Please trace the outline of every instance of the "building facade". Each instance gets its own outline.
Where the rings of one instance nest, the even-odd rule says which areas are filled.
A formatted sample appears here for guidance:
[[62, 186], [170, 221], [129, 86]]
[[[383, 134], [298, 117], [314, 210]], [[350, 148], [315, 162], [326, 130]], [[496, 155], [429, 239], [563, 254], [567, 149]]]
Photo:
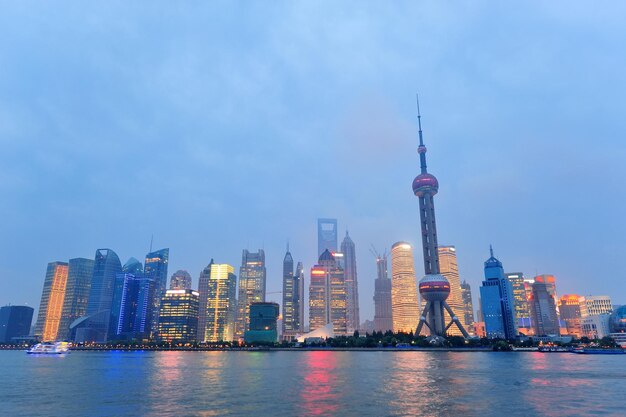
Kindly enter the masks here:
[[[447, 302], [454, 312], [461, 315], [461, 320], [464, 321], [463, 314], [465, 310], [462, 293], [460, 278], [458, 270], [458, 266], [457, 255], [455, 246], [438, 246], [437, 250], [439, 258], [440, 274], [444, 276], [448, 281], [450, 285], [450, 293], [448, 297]], [[463, 336], [459, 328], [453, 326], [448, 329], [448, 335]], [[446, 322], [450, 322], [452, 318], [446, 310], [444, 314]], [[469, 325], [464, 322], [465, 327]]]
[[203, 340], [209, 342], [232, 341], [235, 337], [234, 330], [237, 305], [236, 294], [236, 277], [233, 266], [226, 264], [218, 264], [212, 263], [210, 266], [210, 271], [207, 288], [206, 317], [205, 331]]
[[526, 290], [524, 283], [524, 274], [520, 272], [515, 272], [511, 273], [505, 273], [505, 277], [511, 284], [513, 292], [514, 304], [515, 318], [517, 324], [530, 317], [530, 310]]
[[377, 275], [375, 282], [375, 288], [373, 300], [375, 309], [373, 326], [375, 330], [385, 332], [389, 330], [393, 330], [392, 307], [392, 282], [388, 275], [388, 263], [387, 254], [385, 253], [382, 255], [377, 255], [376, 259]]
[[295, 271], [293, 258], [288, 247], [283, 262], [283, 306], [282, 329], [282, 337], [286, 340], [294, 340], [296, 335], [304, 331], [302, 324], [303, 316], [303, 286], [302, 263], [299, 262]]
[[511, 282], [505, 278], [502, 263], [494, 257], [492, 248], [490, 249], [491, 255], [484, 265], [484, 272], [485, 278], [480, 289], [481, 297], [481, 309], [484, 320], [487, 338], [493, 338], [512, 339], [517, 336], [517, 328], [514, 309], [514, 296]]
[[559, 303], [559, 307], [560, 317], [565, 323], [568, 334], [579, 338], [582, 336], [581, 319], [581, 297], [573, 294], [560, 296]]
[[13, 338], [16, 338], [28, 336], [30, 332], [34, 309], [28, 306], [9, 306], [0, 307], [0, 343], [11, 343]]
[[250, 252], [247, 250], [243, 250], [242, 259], [242, 263], [240, 269], [238, 297], [237, 319], [235, 333], [235, 337], [239, 339], [243, 338], [245, 332], [249, 327], [249, 308], [251, 303], [258, 302], [265, 302], [266, 290], [266, 278], [265, 255], [264, 250], [260, 249], [256, 252]]
[[560, 329], [554, 295], [551, 295], [555, 292], [550, 283], [536, 280], [532, 285], [532, 291], [529, 303], [531, 307], [531, 319], [535, 336], [560, 335]]
[[199, 310], [199, 293], [193, 290], [187, 289], [171, 289], [166, 291], [161, 300], [159, 319], [158, 335], [159, 340], [171, 343], [196, 343], [197, 337]]
[[160, 301], [167, 288], [168, 269], [169, 257], [169, 248], [165, 248], [156, 251], [152, 251], [146, 255], [144, 265], [144, 277], [147, 279], [151, 279], [154, 283], [153, 299], [151, 301], [152, 305], [150, 310], [152, 311], [151, 320], [149, 326], [151, 333], [151, 337], [156, 336], [156, 332], [158, 329], [158, 317], [160, 305]]
[[153, 304], [156, 288], [155, 280], [146, 277], [140, 272], [121, 272], [116, 277], [111, 312], [108, 340], [145, 340], [150, 338], [152, 334], [153, 318], [155, 314]]
[[191, 290], [192, 286], [192, 278], [188, 271], [184, 270], [178, 270], [171, 276], [170, 281], [170, 290]]
[[61, 320], [66, 288], [68, 273], [68, 263], [62, 262], [52, 262], [48, 264], [40, 304], [35, 332], [35, 336], [37, 336], [43, 341], [53, 341], [58, 340], [59, 329]]
[[392, 310], [393, 332], [409, 332], [416, 330], [419, 320], [420, 310], [418, 301], [416, 277], [412, 249], [411, 245], [405, 242], [396, 242], [391, 249], [392, 275], [391, 281], [392, 289]]
[[73, 340], [73, 336], [70, 331], [70, 325], [76, 320], [86, 315], [89, 295], [91, 287], [91, 281], [93, 274], [94, 264], [94, 260], [82, 258], [69, 259], [68, 274], [64, 302], [59, 330], [58, 339], [63, 340]]
[[463, 323], [466, 328], [471, 329], [474, 322], [473, 301], [472, 302], [471, 288], [470, 284], [464, 280], [461, 284], [461, 292], [463, 304], [462, 312], [463, 316]]
[[327, 250], [332, 253], [339, 251], [338, 250], [338, 242], [337, 219], [324, 218], [320, 218], [317, 222], [318, 242], [318, 259], [325, 250]]
[[585, 296], [580, 298], [581, 310], [581, 315], [585, 317], [589, 316], [605, 314], [611, 314], [613, 310], [612, 302], [609, 296]]
[[250, 329], [245, 333], [244, 337], [245, 343], [259, 343], [257, 342], [272, 343], [277, 342], [278, 338], [277, 326], [277, 322], [279, 315], [279, 304], [272, 302], [261, 302], [259, 303], [252, 303], [250, 306]]
[[344, 258], [344, 272], [346, 289], [347, 319], [347, 328], [348, 334], [352, 334], [360, 328], [360, 321], [359, 298], [356, 259], [355, 245], [346, 230], [346, 235], [341, 244], [340, 248]]
[[311, 268], [311, 276], [309, 290], [309, 331], [312, 332], [325, 326], [332, 323], [334, 335], [347, 335], [347, 292], [345, 283], [344, 272], [338, 265], [333, 255], [326, 249], [318, 259], [318, 264]]

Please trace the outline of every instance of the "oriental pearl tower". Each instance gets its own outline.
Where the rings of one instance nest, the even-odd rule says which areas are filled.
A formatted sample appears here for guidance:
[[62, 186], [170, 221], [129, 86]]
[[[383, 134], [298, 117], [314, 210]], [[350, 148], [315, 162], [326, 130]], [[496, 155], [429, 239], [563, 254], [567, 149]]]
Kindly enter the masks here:
[[[423, 142], [419, 104], [419, 98], [417, 98], [418, 121], [419, 131], [419, 143], [418, 152], [420, 159], [420, 166], [421, 172], [413, 181], [412, 188], [414, 193], [419, 199], [419, 203], [425, 276], [419, 281], [419, 291], [422, 299], [426, 301], [426, 305], [421, 315], [415, 334], [419, 335], [424, 324], [429, 330], [431, 339], [435, 342], [445, 338], [447, 330], [454, 324], [458, 327], [462, 334], [467, 338], [468, 334], [451, 308], [446, 302], [450, 292], [450, 283], [440, 272], [437, 245], [437, 237], [434, 204], [434, 197], [437, 193], [439, 185], [436, 177], [427, 172], [426, 157], [427, 150]], [[452, 320], [446, 326], [444, 313], [445, 308]]]

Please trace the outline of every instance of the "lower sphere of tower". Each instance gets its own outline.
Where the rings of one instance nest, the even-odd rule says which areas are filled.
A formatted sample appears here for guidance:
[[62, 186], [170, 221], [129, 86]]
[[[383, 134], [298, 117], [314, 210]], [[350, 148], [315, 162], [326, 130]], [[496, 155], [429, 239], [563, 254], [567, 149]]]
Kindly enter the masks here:
[[438, 190], [438, 181], [435, 176], [429, 173], [424, 173], [417, 176], [414, 180], [412, 184], [412, 188], [415, 195], [419, 197], [423, 195], [428, 192], [432, 195], [437, 194]]
[[419, 291], [423, 299], [427, 301], [444, 301], [448, 298], [450, 291], [450, 283], [443, 275], [437, 274], [427, 275], [419, 281]]

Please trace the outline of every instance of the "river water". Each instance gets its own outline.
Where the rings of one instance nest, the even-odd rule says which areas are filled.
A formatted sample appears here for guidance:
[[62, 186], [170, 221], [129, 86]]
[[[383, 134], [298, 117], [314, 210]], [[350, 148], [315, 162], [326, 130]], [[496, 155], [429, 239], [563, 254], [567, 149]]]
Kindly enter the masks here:
[[75, 352], [62, 356], [32, 356], [20, 351], [0, 351], [0, 416], [256, 416], [506, 416], [626, 416], [626, 355], [579, 355], [564, 353], [451, 352], [340, 352], [318, 351], [222, 352]]

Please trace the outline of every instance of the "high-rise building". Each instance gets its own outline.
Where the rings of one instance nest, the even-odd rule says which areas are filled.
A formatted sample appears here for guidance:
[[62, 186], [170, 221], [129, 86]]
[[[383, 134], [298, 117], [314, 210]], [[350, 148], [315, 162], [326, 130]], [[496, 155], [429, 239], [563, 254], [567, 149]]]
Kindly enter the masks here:
[[475, 321], [474, 319], [473, 304], [471, 292], [471, 285], [464, 280], [461, 284], [461, 294], [463, 303], [463, 307], [461, 311], [463, 312], [463, 325], [469, 329]]
[[480, 289], [482, 306], [482, 312], [484, 319], [486, 334], [488, 338], [514, 339], [517, 335], [517, 327], [515, 318], [513, 289], [510, 281], [506, 279], [502, 265], [500, 261], [494, 257], [492, 249], [490, 247], [490, 258], [484, 263], [484, 272], [485, 278]]
[[235, 333], [235, 337], [239, 339], [243, 338], [245, 332], [249, 327], [249, 307], [252, 302], [265, 302], [266, 290], [266, 276], [265, 257], [264, 250], [260, 249], [257, 253], [243, 250], [239, 281], [237, 319]]
[[337, 219], [321, 218], [317, 220], [318, 240], [318, 258], [326, 250], [332, 253], [337, 252], [338, 244]]
[[0, 307], [0, 343], [11, 343], [13, 338], [24, 337], [29, 335], [34, 311], [33, 307], [23, 306], [9, 306]]
[[[457, 255], [455, 246], [438, 246], [437, 250], [439, 258], [440, 274], [446, 278], [450, 284], [450, 294], [447, 300], [448, 304], [454, 312], [461, 314], [460, 318], [465, 326], [469, 326], [463, 320], [464, 305], [462, 295], [461, 285], [458, 267]], [[458, 336], [463, 335], [458, 327], [450, 327], [448, 334]], [[452, 319], [447, 311], [444, 311], [444, 320], [449, 323]]]
[[272, 302], [260, 302], [250, 304], [250, 316], [249, 320], [250, 324], [250, 329], [245, 332], [244, 339], [246, 343], [256, 343], [260, 342], [271, 343], [278, 341], [277, 321], [279, 316], [279, 304]]
[[283, 305], [282, 328], [282, 337], [286, 340], [293, 340], [298, 333], [302, 333], [302, 317], [301, 313], [303, 290], [302, 264], [298, 262], [298, 269], [294, 272], [294, 262], [288, 247], [283, 262]]
[[543, 275], [538, 275], [534, 277], [534, 282], [537, 282], [546, 284], [546, 288], [549, 293], [553, 298], [554, 300], [558, 300], [556, 289], [556, 279], [554, 275], [546, 274], [541, 274]]
[[[158, 317], [161, 298], [167, 288], [169, 253], [169, 248], [165, 248], [156, 251], [152, 251], [146, 255], [144, 266], [144, 277], [153, 280], [155, 288], [154, 288], [151, 311], [153, 312], [151, 319], [150, 328], [153, 334], [158, 330]], [[153, 338], [156, 335], [152, 334]]]
[[581, 324], [581, 297], [573, 294], [560, 296], [559, 303], [560, 318], [565, 322], [568, 334], [578, 337], [582, 337]]
[[209, 342], [232, 341], [234, 338], [234, 331], [236, 307], [236, 277], [233, 266], [226, 264], [219, 264], [211, 263], [207, 288], [206, 317], [204, 340]]
[[48, 265], [42, 293], [37, 322], [35, 330], [35, 336], [39, 336], [43, 341], [52, 341], [57, 340], [62, 313], [68, 274], [68, 264], [64, 262], [51, 262]]
[[80, 258], [69, 259], [68, 276], [61, 320], [59, 327], [58, 339], [63, 340], [73, 340], [74, 338], [70, 331], [70, 325], [76, 320], [86, 315], [89, 295], [91, 287], [91, 282], [94, 266], [94, 261], [90, 259]]
[[164, 295], [161, 299], [158, 334], [159, 340], [174, 343], [192, 343], [196, 341], [197, 337], [199, 306], [199, 293], [193, 290], [187, 289], [171, 289], [166, 291]]
[[297, 312], [297, 319], [298, 320], [294, 319], [294, 330], [300, 333], [305, 333], [305, 285], [304, 287], [305, 279], [305, 275], [303, 266], [303, 262], [298, 262], [296, 266], [296, 270], [294, 276], [294, 288], [298, 288], [297, 297], [294, 292], [294, 312]]
[[338, 265], [333, 255], [326, 249], [319, 258], [317, 264], [311, 268], [311, 277], [309, 289], [309, 331], [312, 332], [322, 328], [328, 324], [332, 323], [334, 334], [338, 336], [347, 334], [347, 299], [344, 272]]
[[392, 282], [388, 275], [388, 268], [387, 255], [385, 251], [384, 255], [376, 255], [377, 277], [375, 281], [374, 302], [375, 311], [374, 316], [374, 330], [385, 332], [389, 330], [393, 330], [392, 307]]
[[411, 245], [405, 242], [396, 242], [391, 249], [392, 274], [391, 283], [392, 312], [393, 332], [409, 332], [416, 330], [419, 320], [419, 309], [416, 279], [412, 249]]
[[170, 290], [190, 290], [192, 287], [192, 278], [190, 274], [185, 270], [178, 270], [171, 276], [170, 281]]
[[75, 326], [75, 340], [78, 342], [96, 342], [100, 343], [108, 341], [107, 340], [116, 275], [122, 271], [122, 266], [118, 256], [115, 252], [109, 249], [97, 249], [94, 259], [94, 266], [89, 297], [88, 299], [87, 312], [80, 324], [73, 323], [72, 326]]
[[214, 263], [212, 258], [210, 262], [201, 272], [199, 278], [199, 287], [198, 291], [199, 295], [199, 310], [198, 317], [197, 340], [199, 342], [205, 341], [207, 314], [209, 284], [209, 282], [211, 275], [211, 268]]
[[532, 286], [532, 290], [529, 302], [531, 309], [531, 319], [535, 336], [554, 335], [560, 335], [560, 329], [556, 307], [555, 299], [553, 295], [554, 291], [550, 287], [550, 283], [543, 282], [536, 279]]
[[[419, 287], [420, 296], [426, 303], [423, 312], [419, 317], [419, 323], [415, 333], [420, 334], [424, 325], [428, 328], [430, 335], [439, 338], [445, 337], [454, 323], [463, 336], [469, 337], [469, 335], [447, 302], [450, 292], [450, 282], [440, 272], [440, 266], [434, 204], [434, 197], [437, 193], [439, 185], [436, 177], [427, 172], [426, 157], [427, 150], [424, 145], [421, 124], [421, 118], [418, 101], [418, 109], [419, 141], [418, 152], [420, 159], [420, 173], [414, 180], [412, 184], [413, 193], [419, 200], [419, 205], [424, 266], [426, 276], [420, 280]], [[444, 310], [448, 313], [451, 319], [450, 323], [446, 325]]]
[[352, 334], [360, 328], [360, 318], [359, 303], [358, 284], [356, 262], [355, 245], [346, 230], [346, 235], [341, 244], [341, 253], [343, 253], [344, 259], [344, 272], [346, 289], [347, 317], [347, 330], [349, 334]]
[[505, 278], [511, 283], [514, 301], [514, 307], [516, 322], [519, 325], [524, 319], [528, 319], [530, 316], [530, 310], [527, 297], [526, 289], [524, 283], [524, 275], [520, 272], [515, 272], [513, 273], [505, 273]]
[[612, 303], [609, 296], [585, 296], [580, 299], [581, 307], [581, 314], [583, 317], [596, 315], [607, 314], [611, 314], [613, 311]]

